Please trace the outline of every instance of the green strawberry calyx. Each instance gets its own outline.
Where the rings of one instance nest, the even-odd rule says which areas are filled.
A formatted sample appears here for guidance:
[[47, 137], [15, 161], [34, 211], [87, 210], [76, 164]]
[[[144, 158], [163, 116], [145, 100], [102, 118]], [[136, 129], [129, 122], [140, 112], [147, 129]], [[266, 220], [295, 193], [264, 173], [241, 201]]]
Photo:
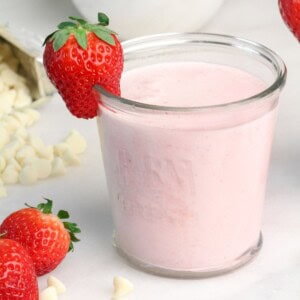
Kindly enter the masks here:
[[118, 34], [108, 28], [109, 22], [108, 16], [103, 13], [99, 12], [98, 15], [98, 24], [91, 24], [81, 18], [73, 16], [68, 17], [71, 21], [62, 22], [57, 26], [58, 30], [54, 31], [54, 32], [47, 36], [43, 44], [44, 45], [48, 42], [53, 42], [53, 47], [54, 51], [58, 51], [67, 41], [70, 35], [74, 35], [77, 42], [80, 46], [82, 48], [85, 50], [87, 49], [87, 33], [92, 32], [100, 39], [110, 45], [115, 47], [115, 38], [112, 36]]
[[[57, 216], [62, 222], [65, 228], [68, 232], [70, 235], [71, 240], [69, 248], [69, 252], [74, 251], [74, 247], [73, 242], [77, 242], [80, 241], [76, 236], [76, 234], [81, 232], [80, 228], [78, 227], [76, 223], [69, 222], [67, 221], [62, 221], [68, 219], [70, 216], [68, 212], [64, 210], [59, 210], [57, 214]], [[47, 203], [41, 203], [39, 204], [35, 207], [31, 206], [26, 203], [25, 204], [26, 206], [30, 208], [34, 208], [40, 210], [42, 213], [47, 214], [52, 214], [53, 201], [49, 199], [45, 198], [46, 202]], [[6, 234], [5, 232], [3, 235]]]

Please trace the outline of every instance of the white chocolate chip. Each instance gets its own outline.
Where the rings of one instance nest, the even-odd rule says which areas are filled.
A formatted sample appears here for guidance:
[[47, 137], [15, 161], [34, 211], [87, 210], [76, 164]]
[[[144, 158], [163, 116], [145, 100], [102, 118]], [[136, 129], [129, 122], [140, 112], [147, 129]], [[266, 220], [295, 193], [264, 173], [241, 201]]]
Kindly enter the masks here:
[[15, 88], [17, 91], [22, 90], [23, 90], [24, 93], [30, 96], [31, 96], [31, 93], [29, 88], [26, 84], [26, 80], [22, 81], [18, 82], [18, 83]]
[[2, 69], [1, 76], [4, 83], [5, 84], [10, 87], [13, 87], [17, 85], [19, 81], [24, 81], [24, 79], [23, 77], [19, 75], [8, 67], [3, 70]]
[[44, 158], [50, 160], [52, 160], [54, 155], [53, 152], [53, 146], [45, 146], [45, 145], [41, 138], [34, 136], [30, 136], [28, 140], [28, 143], [35, 149], [37, 154], [40, 158]]
[[7, 165], [13, 165], [15, 169], [19, 172], [21, 170], [21, 166], [16, 159], [12, 158], [11, 158], [7, 161]]
[[76, 130], [72, 130], [69, 134], [65, 141], [70, 147], [70, 148], [75, 154], [79, 154], [83, 153], [86, 149], [87, 146], [86, 141], [82, 135], [77, 131]]
[[52, 169], [52, 162], [46, 159], [42, 159], [37, 157], [38, 156], [34, 156], [32, 157], [28, 157], [24, 159], [22, 163], [25, 169], [26, 165], [27, 166], [32, 168], [35, 169], [37, 176], [38, 179], [44, 179], [50, 176]]
[[16, 136], [12, 135], [11, 138], [10, 142], [14, 142], [18, 144], [19, 146], [18, 150], [21, 146], [25, 145], [25, 140], [21, 137]]
[[20, 171], [19, 175], [19, 179], [20, 183], [25, 184], [31, 184], [35, 183], [38, 179], [38, 174], [37, 170], [34, 166], [30, 165], [25, 165], [23, 169]]
[[24, 160], [25, 159], [30, 157], [34, 157], [36, 156], [36, 152], [35, 152], [34, 148], [29, 145], [24, 145], [17, 151], [15, 157], [18, 162], [22, 164]]
[[2, 156], [0, 156], [0, 173], [5, 169], [6, 165], [6, 161], [4, 157]]
[[42, 147], [36, 150], [37, 154], [40, 158], [43, 158], [48, 160], [52, 160], [54, 156], [53, 150], [53, 146], [45, 146], [43, 147]]
[[115, 276], [113, 280], [114, 291], [113, 295], [113, 299], [115, 299], [127, 295], [132, 292], [134, 287], [132, 283], [127, 279], [123, 277], [117, 276]]
[[5, 126], [6, 130], [12, 133], [13, 133], [22, 126], [22, 125], [19, 120], [18, 120], [12, 116], [8, 115], [6, 115], [6, 116], [2, 118], [3, 123], [1, 123]]
[[70, 149], [70, 146], [66, 143], [61, 143], [54, 145], [53, 150], [54, 148], [54, 153], [56, 156], [60, 156], [61, 157], [67, 149]]
[[57, 294], [55, 287], [51, 286], [49, 287], [48, 287], [41, 292], [39, 296], [39, 300], [56, 300], [58, 299]]
[[30, 135], [28, 138], [28, 143], [36, 150], [45, 146], [45, 145], [41, 138], [36, 136]]
[[78, 156], [72, 151], [69, 149], [67, 149], [63, 154], [61, 158], [62, 158], [66, 165], [78, 165], [80, 164], [80, 160]]
[[19, 130], [18, 128], [14, 134], [14, 137], [18, 138], [22, 138], [24, 140], [28, 138], [28, 132], [24, 127], [20, 127]]
[[14, 103], [14, 107], [17, 108], [21, 108], [26, 107], [32, 104], [32, 100], [30, 96], [27, 91], [23, 88], [19, 88], [17, 92], [17, 94]]
[[8, 90], [7, 89], [6, 85], [5, 85], [1, 79], [1, 76], [0, 79], [0, 94], [4, 91]]
[[18, 178], [19, 176], [18, 172], [13, 164], [8, 164], [2, 173], [1, 176], [2, 179], [5, 184], [14, 184], [18, 182]]
[[[9, 134], [7, 130], [2, 125], [0, 128], [0, 149], [2, 149], [4, 145], [8, 143], [9, 141]], [[0, 100], [1, 102], [1, 98]]]
[[37, 156], [33, 156], [31, 157], [27, 157], [22, 161], [21, 165], [23, 166], [27, 165], [31, 165], [35, 163], [39, 158]]
[[38, 158], [32, 165], [35, 169], [36, 167], [38, 179], [44, 179], [50, 176], [52, 168], [51, 161], [44, 159]]
[[59, 157], [55, 157], [52, 162], [52, 175], [55, 176], [64, 175], [66, 172], [66, 168], [63, 159]]
[[3, 91], [0, 95], [0, 112], [6, 114], [10, 113], [12, 111], [12, 107], [15, 100], [16, 95], [16, 91], [14, 90], [6, 90], [8, 91]]
[[50, 275], [47, 280], [47, 284], [49, 288], [51, 286], [55, 288], [58, 295], [59, 295], [66, 292], [66, 288], [64, 284], [58, 279], [55, 277], [51, 275]]
[[15, 118], [21, 125], [25, 127], [29, 126], [29, 118], [27, 114], [23, 112], [19, 111], [15, 112], [10, 115]]
[[51, 98], [49, 97], [42, 97], [36, 100], [31, 104], [31, 108], [35, 109], [40, 107], [44, 105], [48, 102], [49, 102]]
[[32, 121], [32, 124], [39, 120], [40, 118], [40, 114], [37, 110], [30, 108], [26, 108], [25, 110], [24, 108], [24, 113], [28, 114]]
[[22, 144], [21, 140], [20, 140], [14, 139], [16, 140], [13, 140], [9, 143], [4, 146], [0, 152], [0, 155], [4, 157], [7, 160], [11, 158], [14, 158], [16, 153], [20, 148], [22, 145]]

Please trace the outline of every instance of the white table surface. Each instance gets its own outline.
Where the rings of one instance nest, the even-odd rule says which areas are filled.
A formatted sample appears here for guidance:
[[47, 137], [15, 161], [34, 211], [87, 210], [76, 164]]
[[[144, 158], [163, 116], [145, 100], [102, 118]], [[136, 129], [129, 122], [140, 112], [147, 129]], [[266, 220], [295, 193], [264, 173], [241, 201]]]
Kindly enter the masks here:
[[[272, 158], [263, 225], [264, 245], [260, 254], [254, 262], [233, 273], [216, 278], [197, 280], [178, 280], [162, 278], [146, 274], [131, 268], [115, 252], [111, 244], [112, 223], [95, 121], [78, 120], [69, 115], [58, 95], [42, 110], [42, 119], [32, 130], [40, 134], [51, 143], [62, 139], [70, 128], [77, 128], [88, 140], [88, 150], [83, 156], [81, 166], [73, 168], [63, 177], [46, 180], [32, 186], [9, 186], [9, 197], [0, 201], [0, 221], [9, 213], [21, 207], [25, 201], [34, 204], [39, 202], [42, 196], [54, 199], [57, 208], [64, 208], [70, 211], [74, 221], [78, 222], [82, 228], [81, 241], [76, 248], [53, 273], [65, 283], [68, 289], [60, 299], [80, 300], [85, 299], [110, 299], [112, 288], [112, 277], [117, 274], [128, 278], [135, 284], [135, 291], [127, 299], [150, 300], [158, 299], [169, 300], [231, 300], [300, 299], [300, 108], [300, 45], [287, 30], [280, 18], [277, 7], [277, 0], [227, 0], [218, 14], [202, 31], [237, 35], [263, 43], [279, 53], [286, 62], [288, 69], [288, 81], [281, 99], [281, 106]], [[68, 0], [0, 0], [0, 22], [23, 27], [44, 36], [53, 29], [55, 25], [69, 15], [79, 14]], [[44, 288], [46, 280], [45, 276], [39, 279], [40, 287]]]

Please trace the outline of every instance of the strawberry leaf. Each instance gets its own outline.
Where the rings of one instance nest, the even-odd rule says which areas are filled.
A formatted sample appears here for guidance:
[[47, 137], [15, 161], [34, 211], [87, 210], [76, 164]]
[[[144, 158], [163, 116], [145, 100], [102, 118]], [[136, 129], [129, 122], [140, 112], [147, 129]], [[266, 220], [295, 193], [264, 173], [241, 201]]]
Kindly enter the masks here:
[[59, 219], [68, 219], [70, 216], [68, 212], [64, 210], [60, 210], [57, 215]]
[[73, 253], [74, 249], [74, 245], [73, 242], [79, 242], [80, 240], [76, 237], [74, 233], [70, 233], [71, 243], [70, 241], [69, 250], [67, 251], [71, 252], [72, 251]]
[[87, 23], [86, 21], [81, 18], [74, 16], [69, 16], [69, 19], [72, 20], [76, 21], [80, 24], [83, 25]]
[[75, 27], [77, 26], [76, 23], [68, 21], [64, 22], [61, 22], [58, 26], [57, 25], [58, 29], [63, 29], [69, 27]]
[[117, 33], [108, 28], [98, 24], [90, 24], [88, 23], [84, 25], [84, 28], [87, 30], [92, 31], [97, 30], [101, 30], [105, 32], [117, 35]]
[[65, 228], [71, 232], [69, 233], [79, 233], [81, 232], [80, 228], [78, 228], [76, 223], [67, 222], [63, 222]]
[[49, 40], [51, 41], [55, 40], [57, 36], [61, 30], [58, 30], [54, 32], [52, 36], [51, 36]]
[[94, 29], [92, 32], [96, 34], [98, 38], [99, 38], [104, 41], [110, 45], [115, 46], [115, 41], [112, 35], [111, 34], [99, 29]]
[[58, 26], [58, 30], [54, 32], [47, 36], [43, 44], [44, 45], [48, 42], [53, 42], [53, 47], [54, 51], [58, 51], [67, 41], [70, 35], [74, 35], [76, 40], [78, 44], [83, 50], [87, 50], [88, 44], [87, 33], [92, 32], [100, 39], [113, 47], [116, 44], [114, 35], [118, 34], [106, 27], [109, 23], [109, 19], [107, 15], [99, 11], [98, 16], [98, 24], [91, 24], [79, 17], [73, 16], [68, 17], [72, 21], [67, 21], [61, 22]]
[[75, 31], [75, 37], [79, 45], [85, 50], [87, 49], [87, 38], [86, 31], [83, 29], [78, 29], [76, 30]]
[[70, 31], [66, 29], [63, 29], [55, 33], [53, 45], [54, 51], [58, 51], [66, 42], [67, 41], [70, 34]]
[[109, 19], [107, 15], [103, 13], [99, 12], [98, 15], [98, 20], [99, 24], [103, 25], [104, 26], [110, 25], [109, 24]]
[[51, 41], [52, 40], [54, 35], [58, 30], [57, 30], [53, 32], [46, 37], [43, 43], [43, 47], [49, 39]]
[[64, 226], [68, 231], [70, 235], [71, 243], [70, 241], [69, 252], [74, 251], [74, 247], [73, 242], [77, 242], [80, 241], [76, 236], [75, 234], [81, 232], [80, 228], [78, 228], [76, 223], [67, 222], [63, 222]]
[[74, 250], [74, 246], [72, 242], [71, 241], [69, 247], [68, 252], [73, 252]]
[[70, 233], [71, 241], [74, 242], [79, 242], [80, 240], [76, 237], [74, 233]]

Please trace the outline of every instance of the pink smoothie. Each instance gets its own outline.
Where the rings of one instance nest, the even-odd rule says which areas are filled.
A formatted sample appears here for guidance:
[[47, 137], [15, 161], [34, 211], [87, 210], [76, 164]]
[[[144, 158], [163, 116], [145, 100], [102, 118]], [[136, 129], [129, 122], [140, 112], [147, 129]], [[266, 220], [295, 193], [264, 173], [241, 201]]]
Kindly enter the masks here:
[[[259, 239], [266, 181], [276, 112], [277, 102], [266, 100], [262, 102], [257, 101], [247, 105], [236, 105], [226, 109], [222, 108], [179, 112], [133, 109], [129, 111], [116, 111], [102, 107], [102, 116], [98, 119], [107, 180], [113, 208], [117, 245], [126, 255], [150, 265], [172, 270], [197, 271], [222, 268], [237, 260], [257, 245]], [[197, 107], [228, 103], [252, 96], [263, 91], [266, 87], [265, 83], [257, 77], [235, 68], [221, 65], [195, 62], [179, 62], [177, 63], [165, 63], [139, 68], [125, 72], [122, 77], [121, 88], [123, 97], [142, 103], [176, 107]]]

